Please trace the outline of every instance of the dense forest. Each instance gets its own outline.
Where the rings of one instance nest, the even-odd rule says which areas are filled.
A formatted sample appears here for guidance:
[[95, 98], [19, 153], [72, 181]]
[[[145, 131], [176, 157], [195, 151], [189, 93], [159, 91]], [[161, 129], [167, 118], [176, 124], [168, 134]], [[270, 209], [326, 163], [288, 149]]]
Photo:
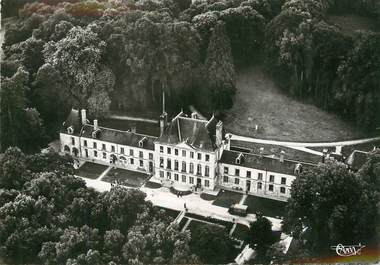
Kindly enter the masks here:
[[322, 108], [354, 121], [358, 127], [371, 131], [380, 124], [380, 33], [370, 30], [364, 30], [347, 34], [327, 18], [332, 14], [352, 14], [368, 17], [377, 28], [380, 23], [380, 5], [378, 1], [350, 0], [212, 0], [191, 2], [187, 0], [140, 1], [114, 0], [48, 0], [44, 1], [24, 0], [4, 0], [2, 4], [2, 17], [8, 17], [3, 47], [4, 59], [1, 63], [1, 146], [3, 151], [9, 146], [19, 146], [24, 152], [33, 152], [55, 137], [58, 129], [71, 107], [89, 109], [91, 117], [104, 117], [112, 110], [133, 110], [143, 111], [160, 109], [162, 91], [166, 92], [169, 111], [174, 112], [189, 105], [194, 105], [204, 113], [223, 112], [231, 107], [236, 89], [236, 71], [255, 63], [263, 64], [286, 93], [300, 99], [310, 101]]

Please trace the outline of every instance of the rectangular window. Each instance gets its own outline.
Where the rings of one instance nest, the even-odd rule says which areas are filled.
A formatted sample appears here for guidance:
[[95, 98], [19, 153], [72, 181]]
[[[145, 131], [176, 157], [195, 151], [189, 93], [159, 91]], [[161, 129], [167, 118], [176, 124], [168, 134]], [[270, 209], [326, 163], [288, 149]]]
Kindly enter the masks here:
[[164, 171], [160, 171], [160, 177], [163, 178], [164, 178]]
[[224, 176], [223, 178], [223, 182], [228, 183], [229, 179], [228, 176]]
[[209, 175], [209, 166], [205, 166], [205, 176], [208, 177]]
[[96, 149], [97, 149], [97, 143], [95, 142], [93, 142], [93, 148]]
[[153, 153], [149, 153], [149, 159], [152, 160], [153, 160]]
[[130, 158], [130, 164], [133, 165], [134, 163], [134, 159], [132, 158]]
[[176, 156], [178, 156], [178, 149], [175, 149], [174, 151]]
[[270, 182], [274, 182], [274, 175], [270, 175]]
[[171, 160], [169, 159], [167, 159], [167, 169], [171, 169]]
[[201, 160], [202, 154], [201, 153], [197, 153], [197, 159], [200, 160]]
[[186, 162], [184, 161], [182, 161], [182, 167], [181, 171], [184, 172], [186, 172]]
[[163, 153], [164, 147], [163, 146], [159, 146], [160, 152], [161, 153]]
[[240, 175], [240, 170], [239, 169], [235, 169], [235, 175], [238, 176]]
[[115, 146], [111, 146], [111, 152], [115, 152]]
[[207, 153], [205, 156], [205, 160], [208, 161], [209, 161], [210, 157]]
[[225, 166], [224, 169], [224, 173], [227, 174], [228, 174], [229, 170], [229, 168]]
[[273, 184], [270, 184], [268, 187], [269, 192], [270, 191], [273, 191], [274, 187]]
[[247, 171], [246, 177], [249, 178], [251, 178], [251, 171]]
[[97, 151], [94, 151], [94, 156], [97, 157]]
[[139, 151], [139, 157], [142, 158], [143, 158], [143, 152], [141, 151]]
[[120, 153], [123, 154], [124, 154], [124, 148], [120, 148]]
[[261, 190], [262, 188], [262, 184], [263, 183], [259, 182], [257, 184], [257, 189]]
[[262, 180], [263, 178], [263, 173], [258, 173], [258, 180]]
[[72, 145], [75, 145], [75, 138], [73, 137], [71, 137], [71, 141]]
[[182, 182], [186, 182], [186, 175], [182, 175]]
[[193, 177], [189, 177], [189, 180], [190, 184], [194, 184], [194, 178]]
[[174, 176], [175, 181], [178, 181], [179, 180], [179, 176], [180, 175], [176, 174]]
[[130, 149], [130, 156], [133, 156], [134, 154], [134, 153], [133, 149]]
[[171, 148], [168, 147], [167, 150], [167, 154], [171, 154]]
[[163, 168], [164, 166], [164, 158], [162, 157], [160, 157], [160, 167]]
[[87, 140], [84, 140], [84, 146], [87, 147]]
[[197, 175], [202, 175], [202, 168], [201, 164], [198, 164], [197, 167]]
[[174, 170], [178, 171], [179, 165], [179, 163], [176, 159], [174, 162]]
[[240, 178], [235, 178], [235, 184], [238, 185], [239, 185], [240, 180], [238, 179]]
[[143, 167], [144, 166], [143, 161], [144, 160], [139, 160], [140, 167]]
[[85, 149], [85, 156], [88, 157], [89, 157], [88, 153], [88, 149]]
[[193, 174], [194, 172], [194, 164], [192, 163], [190, 163], [190, 173]]
[[194, 158], [194, 152], [191, 151], [190, 154], [190, 158]]
[[171, 172], [167, 172], [167, 179], [171, 179]]
[[280, 187], [280, 192], [284, 194], [285, 194], [286, 190], [285, 187]]
[[209, 187], [209, 180], [205, 180], [205, 184], [204, 182], [205, 187]]
[[104, 144], [102, 144], [102, 150], [106, 150], [106, 145]]
[[186, 157], [186, 150], [182, 150], [182, 156], [185, 157]]
[[287, 178], [283, 177], [281, 179], [281, 184], [286, 185], [286, 179]]
[[103, 159], [106, 159], [106, 154], [107, 153], [103, 152]]

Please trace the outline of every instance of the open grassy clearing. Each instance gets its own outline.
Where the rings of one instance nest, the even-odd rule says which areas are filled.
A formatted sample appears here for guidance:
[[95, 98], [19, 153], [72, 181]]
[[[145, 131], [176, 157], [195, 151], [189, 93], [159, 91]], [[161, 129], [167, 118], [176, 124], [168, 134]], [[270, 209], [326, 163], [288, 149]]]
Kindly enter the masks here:
[[353, 14], [349, 14], [337, 15], [332, 14], [328, 16], [327, 17], [327, 22], [338, 27], [344, 35], [348, 36], [352, 36], [356, 30], [365, 30], [378, 31], [379, 29], [374, 20], [368, 17], [361, 16]]
[[75, 171], [75, 174], [78, 176], [84, 177], [86, 178], [95, 179], [99, 177], [108, 167], [108, 166], [103, 165], [89, 162], [85, 162], [80, 168]]
[[236, 226], [236, 227], [232, 234], [232, 237], [243, 241], [246, 241], [249, 235], [249, 228], [246, 226], [238, 223]]
[[[335, 115], [324, 111], [313, 105], [300, 102], [284, 94], [276, 85], [270, 77], [266, 74], [260, 66], [256, 66], [242, 71], [238, 74], [237, 85], [237, 92], [232, 109], [228, 111], [225, 121], [226, 130], [236, 134], [261, 138], [270, 139], [294, 141], [331, 141], [358, 138], [362, 136], [361, 133]], [[256, 123], [259, 127], [257, 132], [254, 128]]]
[[113, 168], [108, 172], [106, 176], [102, 178], [102, 180], [108, 182], [112, 183], [116, 181], [120, 184], [123, 185], [133, 187], [141, 187], [144, 183], [149, 177], [149, 175], [143, 173], [117, 168]]

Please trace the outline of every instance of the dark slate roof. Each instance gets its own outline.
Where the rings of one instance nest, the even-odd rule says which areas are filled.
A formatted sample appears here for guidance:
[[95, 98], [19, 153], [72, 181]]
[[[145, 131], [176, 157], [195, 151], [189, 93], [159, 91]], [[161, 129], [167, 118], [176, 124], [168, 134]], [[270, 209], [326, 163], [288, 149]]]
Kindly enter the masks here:
[[[99, 136], [95, 139], [99, 139], [99, 140], [117, 144], [136, 147], [145, 149], [154, 150], [154, 142], [156, 138], [151, 136], [135, 133], [127, 131], [124, 131], [113, 129], [103, 127], [99, 127], [100, 131]], [[82, 137], [93, 138], [92, 133], [94, 130], [94, 126], [88, 124], [82, 127]], [[139, 146], [139, 142], [145, 137], [145, 140], [142, 147]]]
[[350, 167], [352, 169], [356, 171], [360, 169], [366, 162], [368, 158], [369, 153], [359, 150], [354, 150], [352, 154], [348, 157], [347, 162], [347, 163]]
[[214, 121], [210, 119], [211, 123], [206, 127], [208, 121], [204, 120], [190, 118], [181, 116], [181, 114], [172, 120], [165, 130], [162, 136], [157, 139], [160, 143], [176, 144], [184, 142], [196, 149], [211, 151], [215, 150], [215, 145], [213, 139], [215, 135], [215, 125], [213, 129], [213, 125]]
[[236, 159], [241, 153], [236, 151], [224, 150], [220, 162], [222, 163], [234, 165], [262, 170], [267, 170], [273, 172], [281, 173], [283, 174], [294, 175], [294, 171], [297, 164], [301, 164], [303, 169], [303, 170], [317, 166], [315, 164], [307, 163], [298, 161], [290, 160], [285, 160], [281, 163], [278, 158], [269, 157], [252, 154], [244, 153], [240, 164], [236, 163]]
[[75, 109], [71, 109], [71, 111], [68, 116], [61, 129], [61, 133], [67, 133], [67, 128], [71, 126], [73, 127], [74, 131], [73, 135], [79, 135], [82, 126], [81, 124], [80, 113], [79, 111]]

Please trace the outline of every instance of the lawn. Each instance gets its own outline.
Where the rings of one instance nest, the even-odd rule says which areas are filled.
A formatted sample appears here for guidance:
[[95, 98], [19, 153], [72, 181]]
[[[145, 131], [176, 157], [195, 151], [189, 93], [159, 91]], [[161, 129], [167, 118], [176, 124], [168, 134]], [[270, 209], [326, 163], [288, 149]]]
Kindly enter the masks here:
[[342, 148], [342, 154], [347, 157], [355, 150], [359, 150], [368, 152], [373, 150], [375, 146], [376, 147], [380, 147], [380, 141], [376, 141], [374, 142], [366, 143], [354, 145], [350, 145], [344, 146]]
[[376, 22], [375, 20], [368, 17], [351, 14], [344, 14], [342, 15], [331, 15], [327, 16], [327, 22], [328, 22], [339, 27], [342, 33], [347, 36], [351, 36], [353, 35], [355, 31], [362, 30], [366, 30], [377, 31], [379, 30], [377, 26], [376, 27]]
[[[224, 121], [226, 130], [236, 134], [268, 139], [296, 141], [328, 141], [359, 138], [362, 134], [335, 115], [324, 111], [313, 105], [300, 102], [288, 96], [278, 88], [271, 78], [263, 71], [261, 67], [256, 66], [239, 72], [237, 80], [237, 92], [234, 101], [234, 106], [228, 111]], [[259, 127], [257, 133], [254, 128], [256, 123]]]
[[246, 199], [244, 204], [248, 206], [248, 212], [251, 213], [261, 212], [264, 216], [275, 217], [273, 218], [279, 217], [283, 217], [285, 213], [285, 210], [286, 202], [279, 201], [250, 195]]
[[145, 187], [148, 188], [153, 189], [157, 189], [162, 187], [162, 185], [158, 183], [150, 181], [149, 181], [145, 183]]
[[184, 227], [188, 220], [189, 219], [185, 217], [183, 218], [182, 218], [179, 224], [179, 230], [181, 231], [183, 227]]
[[233, 204], [239, 203], [242, 197], [242, 194], [230, 191], [225, 190], [221, 190], [218, 194], [216, 199], [213, 203], [213, 205], [215, 205], [223, 207], [228, 208]]
[[249, 228], [246, 226], [241, 224], [237, 224], [237, 225], [233, 233], [232, 232], [232, 237], [240, 240], [245, 241], [248, 236]]
[[170, 218], [171, 216], [173, 220], [179, 215], [180, 211], [178, 211], [170, 209], [164, 208], [157, 206], [156, 207], [165, 211], [166, 215], [170, 216]]
[[204, 200], [208, 201], [212, 201], [216, 199], [217, 197], [217, 196], [205, 193], [201, 193], [200, 197]]
[[108, 167], [108, 166], [103, 165], [89, 162], [85, 162], [80, 168], [75, 171], [75, 174], [79, 176], [87, 178], [94, 179], [98, 178]]
[[108, 173], [102, 180], [111, 183], [117, 181], [122, 185], [133, 187], [141, 187], [149, 177], [149, 175], [143, 173], [117, 168], [112, 168]]

